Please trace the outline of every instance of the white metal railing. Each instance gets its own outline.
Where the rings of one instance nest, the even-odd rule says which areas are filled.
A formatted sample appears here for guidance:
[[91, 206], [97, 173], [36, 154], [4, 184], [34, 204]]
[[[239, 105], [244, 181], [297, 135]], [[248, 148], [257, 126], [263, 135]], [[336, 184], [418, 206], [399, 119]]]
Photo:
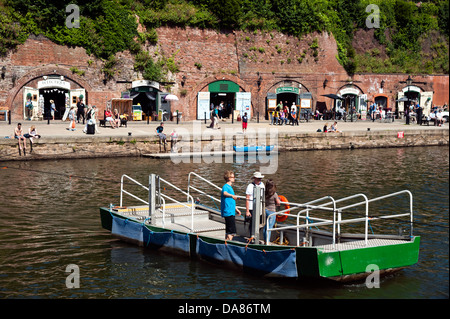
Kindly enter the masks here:
[[[297, 233], [297, 246], [301, 245], [299, 235], [301, 229], [308, 229], [311, 225], [318, 226], [332, 225], [332, 231], [333, 235], [332, 242], [334, 248], [336, 243], [336, 234], [340, 236], [340, 225], [352, 223], [365, 222], [365, 227], [364, 236], [366, 247], [368, 243], [368, 231], [369, 221], [402, 217], [409, 216], [410, 220], [410, 236], [413, 237], [413, 197], [411, 192], [407, 190], [400, 191], [375, 198], [369, 200], [365, 194], [357, 194], [336, 200], [329, 196], [320, 198], [304, 204], [285, 202], [281, 203], [292, 205], [293, 207], [277, 212], [268, 216], [268, 220], [267, 225], [270, 225], [269, 218], [275, 218], [280, 215], [296, 218], [297, 221], [295, 225], [289, 225], [278, 227], [266, 227], [266, 235], [267, 243], [269, 244], [268, 232], [291, 229], [296, 229]], [[405, 213], [382, 216], [369, 217], [369, 203], [382, 200], [391, 197], [402, 195], [403, 194], [409, 195], [409, 212]], [[357, 207], [365, 204], [365, 213], [363, 217], [354, 218], [342, 220], [342, 213], [346, 210]], [[308, 216], [311, 210], [316, 210], [329, 211], [333, 212], [333, 219], [326, 219]], [[335, 204], [362, 196], [365, 200], [355, 203], [337, 208]], [[310, 205], [329, 198], [331, 200], [321, 205]], [[287, 213], [300, 208], [305, 208], [296, 215]], [[305, 224], [300, 224], [300, 218], [305, 219]], [[317, 222], [310, 224], [309, 220], [316, 220]], [[327, 206], [333, 205], [332, 208]], [[305, 213], [304, 217], [301, 213]]]
[[124, 174], [121, 178], [121, 184], [120, 201], [120, 205], [122, 208], [123, 204], [123, 195], [124, 193], [148, 205], [148, 202], [144, 200], [125, 190], [124, 189], [124, 178], [125, 178], [131, 181], [141, 187], [147, 191], [149, 191], [149, 188], [143, 185], [139, 182], [128, 176]]
[[[192, 189], [193, 190], [215, 201], [220, 203], [221, 201], [220, 199], [208, 194], [201, 190], [191, 185], [191, 176], [199, 179], [203, 182], [205, 182], [221, 192], [222, 188], [213, 183], [199, 175], [193, 172], [190, 172], [188, 176], [188, 182], [187, 193], [190, 194]], [[236, 195], [237, 198], [242, 199], [246, 199], [246, 196], [244, 196]], [[240, 206], [236, 206], [239, 210], [239, 208], [246, 209], [246, 207]]]
[[[128, 176], [124, 174], [121, 178], [121, 184], [120, 201], [120, 205], [122, 208], [123, 204], [123, 194], [129, 195], [131, 197], [147, 205], [150, 204], [146, 201], [129, 192], [124, 189], [124, 178], [125, 178], [149, 192], [149, 188], [139, 182]], [[163, 214], [164, 217], [165, 213], [165, 199], [161, 198], [163, 202], [162, 208]], [[163, 223], [164, 225], [164, 220]]]
[[[187, 196], [187, 201], [189, 204], [189, 198], [191, 204], [189, 205], [182, 202], [176, 200], [172, 198], [167, 195], [160, 193], [162, 197], [172, 200], [172, 201], [188, 208], [191, 209], [191, 226], [190, 230], [193, 231], [194, 229], [194, 213], [195, 207], [193, 197], [189, 194], [182, 190], [176, 186], [160, 177], [159, 176], [159, 180], [165, 183], [174, 189], [182, 193], [182, 194]], [[164, 226], [165, 215], [163, 211], [163, 224]]]

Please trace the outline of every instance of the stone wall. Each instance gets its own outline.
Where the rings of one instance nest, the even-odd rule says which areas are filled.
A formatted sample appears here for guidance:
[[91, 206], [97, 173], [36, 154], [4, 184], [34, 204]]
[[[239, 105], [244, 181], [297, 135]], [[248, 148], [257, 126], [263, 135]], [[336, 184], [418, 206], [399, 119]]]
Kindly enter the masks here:
[[[15, 160], [33, 160], [112, 157], [127, 156], [142, 156], [146, 154], [159, 153], [161, 148], [156, 137], [95, 137], [82, 136], [84, 137], [60, 138], [43, 137], [35, 142], [33, 149], [33, 153], [26, 156], [19, 156], [18, 151], [17, 141], [13, 139], [0, 139], [0, 157], [2, 161]], [[284, 133], [277, 136], [278, 151], [334, 150], [345, 149], [399, 147], [430, 146], [449, 146], [449, 130], [431, 130], [406, 131], [403, 138], [399, 138], [396, 131], [380, 131], [328, 133]], [[213, 131], [210, 135], [192, 136], [188, 139], [181, 139], [178, 145], [178, 152], [217, 151], [229, 151], [230, 143], [234, 145], [252, 145], [249, 141], [241, 135], [242, 139], [237, 142], [236, 136], [232, 137], [220, 134], [215, 139]], [[269, 132], [265, 139], [267, 141], [274, 141]], [[258, 139], [263, 138], [258, 135]]]
[[[172, 109], [177, 109], [183, 112], [183, 121], [196, 119], [198, 92], [207, 90], [208, 84], [218, 80], [227, 80], [237, 83], [241, 91], [252, 92], [252, 115], [265, 114], [266, 96], [280, 86], [301, 86], [303, 92], [310, 92], [313, 97], [313, 110], [318, 102], [323, 102], [330, 110], [334, 101], [321, 95], [332, 93], [336, 94], [341, 88], [351, 83], [370, 99], [379, 94], [385, 94], [389, 100], [391, 105], [395, 105], [398, 91], [406, 86], [405, 82], [408, 75], [402, 74], [358, 74], [350, 77], [336, 59], [337, 53], [337, 46], [333, 36], [325, 32], [310, 34], [300, 39], [276, 32], [246, 32], [242, 31], [224, 32], [191, 28], [174, 28], [162, 27], [157, 29], [158, 45], [146, 45], [144, 49], [156, 58], [164, 57], [168, 58], [173, 57], [181, 70], [175, 74], [168, 74], [168, 83], [162, 83], [161, 89], [176, 94], [181, 100], [172, 103]], [[86, 89], [87, 103], [96, 105], [101, 115], [109, 99], [120, 97], [121, 93], [131, 88], [131, 81], [141, 79], [141, 75], [133, 70], [134, 57], [127, 51], [116, 54], [117, 62], [112, 79], [105, 81], [102, 70], [104, 62], [87, 54], [83, 48], [58, 45], [41, 35], [37, 36], [31, 35], [26, 42], [0, 59], [0, 67], [6, 65], [5, 79], [0, 79], [0, 109], [12, 110], [12, 120], [22, 120], [23, 87], [33, 85], [37, 79], [45, 75], [61, 75], [73, 83]], [[449, 75], [412, 75], [415, 84], [425, 91], [434, 91], [433, 104], [438, 105], [448, 104], [449, 88]], [[71, 72], [70, 68], [75, 68], [81, 73]], [[380, 88], [383, 80], [384, 87]]]

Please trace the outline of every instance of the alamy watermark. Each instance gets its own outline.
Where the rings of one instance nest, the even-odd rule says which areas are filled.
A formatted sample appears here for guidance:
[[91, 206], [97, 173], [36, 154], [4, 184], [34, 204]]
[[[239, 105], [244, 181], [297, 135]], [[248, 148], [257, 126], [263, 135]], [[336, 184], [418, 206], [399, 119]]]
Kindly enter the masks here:
[[366, 19], [366, 27], [370, 29], [375, 28], [380, 28], [380, 10], [378, 6], [374, 4], [370, 4], [366, 7], [365, 12], [370, 13]]
[[194, 120], [191, 133], [188, 129], [181, 127], [176, 129], [176, 135], [180, 136], [180, 140], [172, 150], [170, 157], [172, 162], [176, 164], [181, 163], [240, 163], [261, 164], [259, 171], [263, 174], [275, 174], [278, 168], [278, 129], [274, 128], [267, 129], [263, 128], [254, 129], [250, 128], [244, 134], [239, 128], [224, 128], [220, 130], [215, 130], [209, 129], [202, 131], [200, 122]]
[[78, 6], [74, 4], [70, 4], [66, 6], [66, 13], [70, 13], [66, 18], [65, 24], [67, 28], [79, 28], [80, 26], [80, 10]]
[[71, 289], [76, 288], [80, 288], [80, 272], [79, 267], [75, 264], [68, 264], [66, 268], [65, 273], [70, 273], [66, 278], [66, 288]]
[[366, 268], [366, 273], [369, 273], [366, 279], [365, 283], [367, 288], [371, 289], [374, 288], [380, 288], [380, 273], [378, 265], [374, 264], [369, 264]]

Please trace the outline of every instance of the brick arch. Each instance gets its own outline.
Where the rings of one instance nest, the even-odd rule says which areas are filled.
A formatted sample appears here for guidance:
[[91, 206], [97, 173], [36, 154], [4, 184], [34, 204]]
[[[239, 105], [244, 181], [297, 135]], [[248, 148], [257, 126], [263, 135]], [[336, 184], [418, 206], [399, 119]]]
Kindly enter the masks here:
[[[278, 84], [283, 82], [287, 80], [277, 80], [268, 84], [261, 88], [261, 92], [262, 91], [266, 92], [266, 96], [268, 92], [277, 86]], [[289, 81], [297, 83], [302, 85], [302, 88], [305, 88], [307, 92], [312, 93], [310, 89], [301, 82], [297, 80], [293, 79], [289, 79]]]
[[210, 83], [223, 80], [230, 81], [236, 83], [239, 87], [241, 89], [245, 92], [251, 92], [250, 86], [242, 81], [238, 76], [228, 75], [220, 75], [208, 77], [203, 80], [193, 87], [192, 91], [188, 97], [188, 101], [189, 109], [193, 111], [193, 112], [190, 116], [196, 115], [197, 109], [197, 100], [198, 92], [200, 92], [207, 87]]
[[18, 94], [26, 84], [32, 81], [45, 75], [57, 74], [61, 75], [77, 84], [86, 90], [86, 96], [92, 89], [91, 85], [85, 80], [81, 78], [77, 75], [72, 73], [69, 69], [53, 66], [37, 67], [28, 72], [17, 80], [14, 87], [9, 91], [6, 99], [5, 106], [7, 106], [11, 112], [11, 114], [15, 114], [14, 113], [13, 103], [16, 98]]

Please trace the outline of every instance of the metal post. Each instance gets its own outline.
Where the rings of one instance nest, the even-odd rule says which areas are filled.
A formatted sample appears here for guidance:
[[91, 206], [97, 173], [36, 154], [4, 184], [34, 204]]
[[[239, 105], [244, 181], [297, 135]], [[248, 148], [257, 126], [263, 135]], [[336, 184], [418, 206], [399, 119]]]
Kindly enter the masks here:
[[204, 124], [207, 124], [207, 121], [206, 112], [204, 112]]
[[[259, 239], [260, 231], [259, 232], [260, 224], [260, 219], [262, 215], [264, 207], [263, 202], [264, 194], [264, 190], [263, 188], [258, 186], [256, 184], [253, 190], [253, 203], [252, 226], [252, 232], [254, 239], [255, 243], [257, 244], [259, 243]], [[265, 215], [264, 217], [263, 215], [263, 221], [264, 219]]]
[[257, 112], [257, 123], [259, 123], [259, 112]]
[[177, 109], [177, 126], [179, 123], [179, 113]]
[[154, 174], [150, 174], [149, 177], [149, 201], [148, 199], [149, 207], [149, 214], [150, 224], [154, 226], [156, 222], [154, 216], [155, 216], [156, 198], [156, 190], [157, 186], [156, 179], [156, 175]]
[[234, 111], [232, 108], [232, 125], [234, 122]]

